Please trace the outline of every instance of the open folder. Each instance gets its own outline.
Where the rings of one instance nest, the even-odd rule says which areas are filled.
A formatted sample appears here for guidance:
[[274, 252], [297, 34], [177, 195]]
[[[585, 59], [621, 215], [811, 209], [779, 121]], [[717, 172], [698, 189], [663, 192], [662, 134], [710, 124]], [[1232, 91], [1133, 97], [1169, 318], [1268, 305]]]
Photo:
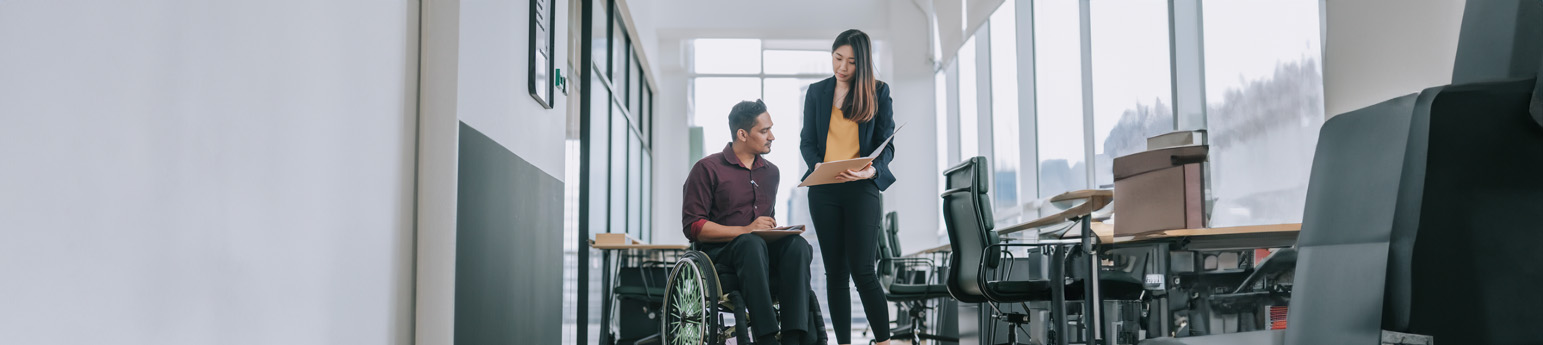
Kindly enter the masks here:
[[883, 153], [897, 132], [906, 125], [901, 123], [883, 143], [868, 156], [858, 158], [843, 160], [817, 163], [810, 174], [798, 185], [799, 187], [838, 183], [844, 182], [837, 179], [840, 174], [847, 170], [860, 170], [864, 169], [878, 156]]
[[794, 225], [792, 226], [778, 227], [770, 229], [758, 230], [752, 230], [751, 233], [759, 236], [768, 241], [774, 241], [790, 235], [798, 235], [803, 233], [805, 226], [803, 225]]

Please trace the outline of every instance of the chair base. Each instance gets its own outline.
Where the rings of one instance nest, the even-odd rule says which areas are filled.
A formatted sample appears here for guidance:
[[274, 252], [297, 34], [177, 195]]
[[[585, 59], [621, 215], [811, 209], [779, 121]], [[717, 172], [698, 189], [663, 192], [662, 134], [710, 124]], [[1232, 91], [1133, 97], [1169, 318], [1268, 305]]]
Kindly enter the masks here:
[[1028, 314], [1022, 313], [1003, 313], [995, 316], [995, 318], [1002, 320], [1010, 324], [1008, 338], [1005, 343], [999, 343], [995, 345], [1041, 345], [1039, 342], [1029, 339], [1029, 343], [1023, 343], [1019, 341], [1018, 330], [1022, 326], [1030, 322], [1030, 318]]

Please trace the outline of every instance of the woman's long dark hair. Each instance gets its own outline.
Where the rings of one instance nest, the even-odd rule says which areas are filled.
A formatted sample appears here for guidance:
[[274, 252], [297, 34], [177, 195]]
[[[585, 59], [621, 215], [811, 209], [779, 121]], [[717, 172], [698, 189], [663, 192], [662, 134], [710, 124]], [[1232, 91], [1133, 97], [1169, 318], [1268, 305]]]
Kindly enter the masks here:
[[852, 29], [843, 32], [838, 36], [832, 46], [832, 51], [842, 46], [851, 46], [855, 60], [856, 70], [852, 77], [851, 88], [842, 102], [840, 108], [846, 118], [860, 123], [872, 120], [877, 111], [877, 96], [876, 92], [877, 82], [874, 75], [872, 56], [872, 45], [869, 36], [860, 30]]

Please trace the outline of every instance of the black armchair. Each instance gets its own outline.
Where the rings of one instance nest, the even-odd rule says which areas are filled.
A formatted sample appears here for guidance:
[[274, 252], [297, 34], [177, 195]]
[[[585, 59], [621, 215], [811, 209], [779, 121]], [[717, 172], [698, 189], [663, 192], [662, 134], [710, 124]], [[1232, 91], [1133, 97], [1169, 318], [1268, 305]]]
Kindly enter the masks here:
[[891, 338], [910, 339], [913, 344], [918, 344], [922, 339], [957, 342], [958, 338], [929, 333], [926, 321], [927, 310], [932, 309], [927, 302], [934, 299], [950, 297], [946, 286], [942, 284], [934, 273], [939, 270], [935, 260], [923, 257], [904, 257], [900, 248], [898, 238], [898, 214], [894, 212], [886, 213], [883, 223], [884, 232], [880, 240], [878, 272], [888, 300], [901, 305], [909, 321], [907, 325], [899, 325], [891, 330]]
[[[1095, 299], [1085, 291], [1109, 291], [1115, 299], [1136, 299], [1143, 291], [1141, 281], [1124, 272], [1103, 269], [1091, 270], [1093, 259], [1088, 255], [1092, 239], [1067, 240], [1043, 239], [1033, 243], [1001, 243], [1001, 237], [995, 232], [986, 175], [989, 170], [984, 157], [975, 157], [945, 171], [946, 190], [942, 195], [945, 221], [953, 252], [949, 265], [948, 290], [955, 299], [971, 303], [986, 303], [995, 310], [994, 317], [1013, 325], [1007, 344], [1018, 344], [1018, 329], [1031, 321], [1027, 313], [1003, 312], [1000, 303], [1049, 302], [1052, 321], [1048, 320], [1050, 339], [1060, 344], [1067, 344], [1072, 338], [1065, 328], [1070, 320], [1065, 301]], [[1089, 214], [1110, 199], [1107, 191], [1079, 191], [1052, 198], [1057, 201], [1088, 199], [1087, 204], [1051, 217], [1059, 217], [1057, 223], [1073, 218], [1085, 227], [1089, 225]], [[1103, 336], [1098, 303], [1084, 303], [1083, 322], [1084, 338], [1098, 338]], [[1047, 263], [1048, 270], [1025, 277], [1011, 277], [1013, 262]], [[1078, 267], [1091, 274], [1068, 274], [1068, 267]], [[1013, 248], [1021, 248], [1029, 257], [1016, 259]], [[1080, 256], [1089, 259], [1073, 263], [1068, 257]], [[1095, 282], [1093, 286], [1083, 286], [1088, 281]]]

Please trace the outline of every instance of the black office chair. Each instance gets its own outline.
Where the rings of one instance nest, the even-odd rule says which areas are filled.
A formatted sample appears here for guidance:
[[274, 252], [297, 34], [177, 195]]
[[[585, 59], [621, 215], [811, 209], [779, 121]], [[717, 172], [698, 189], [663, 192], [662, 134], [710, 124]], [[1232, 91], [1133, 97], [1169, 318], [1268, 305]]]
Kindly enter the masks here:
[[[941, 196], [943, 200], [943, 214], [952, 252], [948, 265], [947, 290], [958, 301], [969, 303], [986, 303], [996, 311], [993, 316], [1013, 325], [1007, 345], [1019, 345], [1017, 329], [1029, 321], [1027, 313], [1003, 313], [986, 297], [982, 280], [985, 271], [996, 267], [1000, 263], [997, 253], [986, 253], [987, 245], [997, 244], [998, 240], [990, 231], [994, 227], [987, 187], [987, 165], [984, 157], [975, 157], [945, 171], [945, 190]], [[1049, 294], [1055, 289], [1055, 295], [1060, 296], [1060, 284], [1051, 284], [1049, 280], [1019, 282], [1012, 287], [1016, 294]], [[1060, 276], [1058, 271], [1051, 276]]]
[[[993, 230], [994, 224], [986, 177], [989, 167], [984, 157], [975, 157], [944, 172], [947, 191], [942, 194], [945, 222], [954, 254], [949, 264], [950, 272], [947, 282], [950, 294], [957, 300], [970, 303], [986, 303], [995, 310], [994, 316], [1012, 325], [1007, 344], [1018, 344], [1018, 330], [1031, 321], [1027, 313], [1003, 312], [998, 304], [1043, 301], [1050, 301], [1051, 319], [1048, 339], [1060, 344], [1068, 344], [1073, 336], [1065, 329], [1071, 319], [1065, 307], [1067, 300], [1087, 300], [1085, 286], [1087, 274], [1070, 272], [1090, 272], [1089, 263], [1070, 261], [1069, 257], [1080, 255], [1086, 259], [1087, 252], [1082, 250], [1078, 240], [1042, 240], [1037, 243], [1003, 243]], [[1144, 286], [1128, 272], [1099, 267], [1099, 288], [1108, 299], [1129, 300], [1139, 299]], [[1048, 274], [1015, 279], [1011, 275], [1013, 259], [1012, 247], [1027, 247], [1025, 261], [1032, 263], [1048, 261]], [[1092, 319], [1093, 312], [1083, 311], [1081, 316], [1084, 333], [1083, 338], [1102, 336]], [[1081, 226], [1090, 221], [1087, 213], [1075, 215]], [[1093, 303], [1085, 303], [1084, 310], [1101, 307]]]
[[[994, 227], [986, 175], [989, 169], [985, 158], [977, 156], [945, 171], [946, 190], [942, 195], [943, 213], [952, 251], [948, 264], [947, 291], [957, 300], [968, 303], [987, 303], [994, 311], [993, 316], [1012, 325], [1006, 345], [1018, 345], [1018, 332], [1024, 324], [1030, 322], [1028, 313], [1004, 312], [997, 305], [998, 301], [1054, 300], [1052, 306], [1056, 320], [1065, 320], [1064, 304], [1064, 284], [1054, 284], [1046, 277], [1033, 280], [999, 281], [987, 281], [988, 272], [997, 269], [1001, 261], [999, 248], [987, 246], [998, 245], [999, 240], [991, 231]], [[1063, 252], [1053, 251], [1054, 257], [1049, 277], [1062, 277]], [[1060, 334], [1064, 334], [1064, 328], [1060, 328]]]
[[927, 302], [934, 299], [950, 297], [946, 286], [941, 283], [933, 273], [938, 271], [936, 262], [928, 258], [903, 256], [898, 239], [898, 213], [889, 211], [885, 216], [878, 257], [878, 272], [881, 283], [885, 290], [887, 299], [900, 305], [901, 309], [906, 310], [907, 325], [899, 325], [891, 330], [891, 339], [910, 339], [912, 344], [917, 344], [923, 339], [951, 342], [957, 342], [959, 338], [943, 336], [928, 332], [926, 320], [926, 311], [933, 308], [929, 307]]
[[613, 289], [616, 308], [614, 314], [617, 319], [614, 337], [616, 344], [625, 345], [657, 343], [659, 336], [660, 317], [671, 263], [638, 258], [646, 256], [634, 253], [624, 254], [623, 261], [634, 261], [636, 265], [625, 265], [617, 270], [618, 285]]

